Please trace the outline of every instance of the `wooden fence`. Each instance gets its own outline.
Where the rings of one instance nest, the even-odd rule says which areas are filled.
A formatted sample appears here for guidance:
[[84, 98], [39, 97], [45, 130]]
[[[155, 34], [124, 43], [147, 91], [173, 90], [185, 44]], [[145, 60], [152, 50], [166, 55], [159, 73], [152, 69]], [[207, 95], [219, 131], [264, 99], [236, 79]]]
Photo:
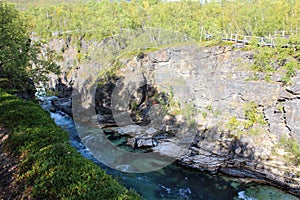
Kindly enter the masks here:
[[[236, 34], [232, 33], [228, 34], [223, 34], [222, 37], [222, 41], [231, 41], [236, 43], [240, 43], [244, 45], [248, 45], [251, 43], [255, 43], [259, 46], [265, 46], [274, 47], [279, 45], [283, 47], [287, 47], [289, 46], [288, 41], [290, 37], [296, 37], [298, 36], [298, 32], [297, 30], [295, 31], [274, 31], [274, 34], [269, 33], [267, 36], [260, 37], [254, 36]], [[209, 37], [212, 38], [212, 34], [207, 34], [211, 36]]]

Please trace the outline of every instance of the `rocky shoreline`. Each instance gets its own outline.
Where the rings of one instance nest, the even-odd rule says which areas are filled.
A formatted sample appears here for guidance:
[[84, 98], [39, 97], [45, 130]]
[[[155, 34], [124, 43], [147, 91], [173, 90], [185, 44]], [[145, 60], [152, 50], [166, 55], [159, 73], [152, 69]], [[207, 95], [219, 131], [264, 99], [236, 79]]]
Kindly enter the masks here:
[[[205, 136], [198, 135], [196, 136], [203, 139], [197, 143], [194, 141], [185, 153], [177, 155], [175, 152], [181, 149], [179, 143], [180, 143], [176, 137], [170, 137], [171, 132], [165, 132], [161, 130], [159, 134], [149, 134], [149, 132], [158, 130], [152, 128], [145, 130], [139, 126], [131, 125], [120, 127], [116, 126], [112, 119], [100, 117], [100, 124], [107, 136], [118, 137], [124, 137], [128, 138], [126, 144], [133, 148], [152, 149], [152, 150], [171, 157], [176, 157], [176, 162], [182, 166], [202, 171], [208, 171], [214, 174], [219, 172], [238, 178], [242, 181], [249, 182], [249, 181], [267, 184], [277, 187], [294, 195], [300, 196], [299, 178], [292, 174], [300, 170], [296, 168], [292, 169], [288, 168], [286, 161], [282, 160], [276, 160], [275, 156], [272, 160], [256, 160], [253, 158], [249, 160], [250, 156], [245, 157], [245, 154], [249, 154], [249, 150], [243, 142], [230, 138], [225, 138], [211, 131], [204, 131]], [[53, 103], [57, 110], [60, 110], [64, 112], [65, 108], [64, 102], [67, 100], [61, 99], [62, 105], [60, 107], [60, 98]], [[220, 144], [230, 147], [224, 152], [224, 149], [220, 151]], [[290, 174], [283, 174], [282, 172], [287, 169], [291, 171]], [[229, 140], [231, 144], [228, 144]]]
[[[136, 148], [149, 148], [164, 155], [175, 157], [181, 165], [214, 173], [218, 172], [253, 181], [262, 182], [276, 186], [300, 197], [300, 165], [293, 163], [288, 151], [282, 143], [282, 138], [288, 138], [300, 142], [300, 109], [300, 74], [294, 77], [292, 86], [287, 87], [282, 85], [279, 74], [274, 73], [271, 77], [272, 82], [266, 82], [263, 74], [256, 74], [258, 80], [253, 78], [254, 74], [249, 68], [253, 62], [253, 53], [249, 51], [234, 50], [230, 47], [200, 47], [192, 45], [173, 47], [147, 54], [141, 54], [137, 57], [119, 60], [123, 66], [114, 74], [100, 80], [95, 95], [95, 106], [97, 120], [105, 134], [114, 137], [127, 137], [127, 145]], [[53, 101], [54, 106], [70, 115], [72, 114], [70, 97]], [[73, 87], [78, 91], [85, 87], [82, 79]], [[81, 77], [81, 70], [74, 70], [68, 77]], [[73, 108], [73, 112], [81, 112], [80, 108]], [[82, 65], [85, 70], [89, 71], [89, 65]], [[126, 121], [122, 113], [125, 113], [130, 122]], [[113, 101], [123, 97], [124, 101]], [[83, 92], [83, 97], [89, 95]], [[181, 108], [177, 109], [180, 104]]]

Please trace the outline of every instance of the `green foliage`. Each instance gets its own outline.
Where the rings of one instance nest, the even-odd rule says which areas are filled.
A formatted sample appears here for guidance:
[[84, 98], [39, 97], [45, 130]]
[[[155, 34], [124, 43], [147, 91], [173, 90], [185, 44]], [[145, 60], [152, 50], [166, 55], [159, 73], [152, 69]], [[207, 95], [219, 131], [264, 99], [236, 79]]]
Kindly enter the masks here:
[[274, 72], [275, 70], [273, 66], [274, 66], [274, 60], [271, 60], [269, 59], [273, 57], [274, 50], [271, 48], [266, 47], [264, 48], [259, 48], [259, 52], [256, 53], [254, 57], [255, 61], [253, 67], [252, 65], [252, 69], [255, 71], [264, 72]]
[[[57, 60], [57, 55], [43, 44], [40, 42], [31, 41], [30, 37], [30, 33], [28, 29], [30, 25], [26, 23], [27, 19], [24, 14], [14, 8], [11, 4], [0, 1], [0, 19], [1, 23], [0, 30], [0, 78], [5, 78], [9, 79], [13, 87], [19, 90], [25, 90], [29, 88], [28, 78], [29, 78], [36, 82], [48, 80], [46, 75], [52, 72], [58, 74], [60, 71], [59, 66], [54, 63], [53, 60]], [[42, 47], [44, 51], [42, 52]]]
[[281, 77], [281, 81], [286, 85], [292, 84], [291, 83], [291, 78], [295, 76], [296, 76], [298, 70], [300, 70], [300, 65], [299, 63], [295, 61], [293, 61], [286, 63], [284, 66], [285, 74]]
[[29, 51], [29, 47], [28, 34], [25, 21], [22, 15], [11, 5], [0, 1], [0, 18], [1, 22], [0, 31], [0, 76], [8, 78], [13, 82], [11, 83], [16, 83], [20, 78], [20, 77], [24, 76], [25, 70], [24, 72], [25, 67], [24, 65], [28, 62], [28, 58], [27, 53]]
[[[6, 90], [6, 91], [11, 90], [12, 90], [13, 86], [13, 85], [9, 79], [5, 78], [0, 78], [0, 88], [2, 88]], [[13, 90], [12, 93], [15, 93], [16, 91], [17, 90]]]
[[59, 61], [63, 58], [57, 54], [54, 50], [47, 46], [47, 44], [43, 42], [32, 42], [29, 51], [29, 60], [30, 62], [26, 70], [28, 75], [34, 82], [44, 82], [48, 80], [48, 76], [50, 73], [59, 74], [60, 74], [60, 66], [55, 63], [55, 61]]
[[281, 82], [285, 85], [291, 84], [292, 77], [296, 76], [298, 70], [300, 69], [299, 64], [298, 57], [298, 53], [294, 46], [292, 46], [285, 48], [278, 48], [260, 47], [252, 48], [255, 52], [254, 60], [254, 64], [252, 66], [252, 70], [255, 72], [253, 80], [258, 80], [257, 72], [261, 72], [265, 74], [265, 81], [271, 82], [271, 75], [275, 73], [275, 72], [281, 75]]
[[284, 113], [284, 107], [281, 102], [277, 105], [277, 109], [282, 113]]
[[111, 80], [113, 78], [118, 75], [118, 71], [125, 66], [117, 59], [116, 59], [113, 64], [109, 67], [101, 70], [97, 76], [97, 80], [94, 80], [93, 83], [97, 84], [97, 87], [102, 87], [106, 82]]
[[187, 123], [189, 127], [195, 127], [196, 125], [195, 116], [197, 109], [196, 109], [194, 104], [192, 103], [188, 103], [186, 104], [181, 108], [181, 112], [183, 116], [187, 119]]
[[232, 117], [228, 120], [228, 121], [225, 126], [228, 130], [232, 131], [233, 130], [237, 130], [240, 124], [240, 120], [239, 122], [235, 116], [234, 116]]
[[210, 112], [214, 112], [213, 111], [212, 105], [208, 105], [207, 107], [206, 105], [206, 109]]
[[262, 125], [266, 124], [266, 122], [263, 115], [261, 111], [259, 111], [258, 106], [256, 103], [251, 101], [252, 102], [245, 103], [243, 106], [243, 110], [245, 118], [246, 119], [237, 119], [236, 115], [232, 117], [226, 122], [225, 126], [229, 131], [238, 135], [238, 136], [242, 134], [247, 133], [252, 135], [256, 135], [261, 133], [263, 131], [262, 126]]
[[257, 109], [258, 107], [258, 106], [255, 102], [251, 101], [251, 102], [244, 104], [243, 111], [244, 109], [245, 118], [246, 120], [244, 126], [247, 129], [251, 127], [255, 124], [257, 123], [261, 124], [265, 124], [267, 122], [265, 122], [263, 114]]
[[[266, 82], [272, 82], [272, 73], [280, 73], [282, 84], [290, 84], [295, 71], [285, 67], [286, 63], [300, 60], [300, 40], [295, 30], [299, 27], [300, 15], [300, 1], [270, 0], [260, 0], [250, 1], [246, 0], [232, 1], [226, 0], [219, 2], [210, 1], [203, 4], [191, 1], [185, 1], [166, 3], [162, 1], [154, 1], [150, 0], [125, 2], [97, 1], [91, 1], [83, 2], [74, 0], [71, 4], [61, 0], [54, 3], [40, 0], [27, 5], [25, 12], [31, 19], [29, 25], [32, 31], [42, 38], [65, 37], [78, 37], [93, 41], [101, 41], [109, 37], [114, 38], [120, 53], [116, 56], [125, 57], [138, 55], [142, 52], [152, 51], [165, 45], [170, 45], [170, 42], [182, 42], [182, 34], [194, 39], [202, 45], [230, 45], [231, 43], [221, 41], [222, 34], [236, 34], [255, 36], [264, 36], [267, 42], [269, 34], [281, 37], [281, 33], [274, 33], [275, 30], [286, 30], [287, 38], [277, 38], [275, 42], [279, 45], [275, 48], [263, 47], [256, 47], [258, 39], [253, 37], [248, 48], [255, 51], [255, 61], [252, 67], [255, 73], [260, 72], [264, 73]], [[100, 58], [93, 57], [89, 58], [89, 52], [84, 52], [79, 42], [77, 48], [78, 52], [77, 59], [82, 60], [87, 58], [95, 60]], [[141, 30], [137, 37], [130, 35], [128, 30]], [[117, 37], [123, 35], [129, 34], [130, 42]], [[283, 49], [279, 46], [289, 44], [289, 46]], [[257, 76], [250, 80], [258, 80]], [[26, 0], [17, 2], [23, 4]], [[213, 36], [208, 40], [207, 35]], [[159, 29], [151, 29], [152, 26]], [[108, 55], [104, 58], [109, 60]], [[125, 44], [126, 48], [121, 47]]]
[[203, 118], [206, 119], [208, 115], [209, 114], [205, 111], [202, 111], [201, 113]]
[[172, 88], [170, 87], [168, 92], [165, 98], [164, 98], [156, 93], [153, 97], [153, 100], [159, 102], [160, 106], [161, 105], [164, 112], [165, 113], [176, 116], [177, 115], [182, 115], [186, 120], [188, 126], [191, 127], [195, 127], [196, 125], [195, 116], [197, 113], [198, 112], [197, 109], [193, 103], [187, 103], [183, 105], [181, 105], [179, 101], [174, 97], [174, 92]]
[[60, 93], [56, 90], [48, 90], [50, 89], [46, 90], [46, 96], [58, 96], [59, 94]]
[[291, 82], [291, 77], [285, 74], [281, 77], [281, 82], [285, 85], [289, 85]]
[[115, 34], [127, 28], [132, 29], [152, 27], [160, 27], [164, 29], [184, 33], [198, 41], [205, 41], [208, 34], [213, 34], [213, 41], [220, 42], [222, 33], [237, 33], [246, 35], [265, 36], [277, 30], [295, 30], [299, 25], [300, 17], [299, 13], [300, 7], [299, 1], [272, 0], [260, 0], [252, 1], [244, 0], [234, 1], [224, 0], [219, 2], [211, 1], [200, 5], [198, 1], [185, 1], [166, 3], [163, 1], [155, 1], [155, 4], [152, 0], [127, 2], [93, 1], [84, 2], [79, 1], [68, 4], [64, 1], [57, 1], [60, 3], [51, 3], [40, 0], [34, 3], [27, 4], [27, 8], [26, 12], [32, 17], [34, 30], [40, 35], [51, 37], [52, 32], [57, 32], [56, 35], [61, 35], [68, 34], [70, 30], [75, 34], [80, 34], [85, 33], [87, 37], [102, 39]]
[[163, 98], [160, 98], [159, 101], [163, 107], [166, 112], [167, 113], [173, 115], [177, 115], [182, 114], [181, 106], [179, 101], [176, 98], [175, 100], [173, 88], [170, 87], [168, 92], [167, 95], [167, 102], [165, 102]]
[[5, 150], [13, 153], [20, 158], [20, 162], [17, 181], [24, 184], [23, 192], [29, 193], [33, 199], [128, 199], [141, 199], [135, 192], [126, 189], [110, 176], [104, 173], [102, 169], [91, 162], [82, 157], [75, 149], [70, 146], [68, 139], [68, 134], [60, 128], [57, 127], [47, 112], [41, 109], [40, 106], [32, 102], [23, 100], [8, 94], [0, 90], [0, 117], [1, 125], [10, 130], [9, 136], [5, 143]]
[[[250, 1], [246, 0], [232, 1], [226, 0], [219, 2], [210, 1], [203, 4], [191, 1], [184, 1], [168, 3], [150, 0], [125, 2], [97, 1], [91, 1], [83, 2], [75, 0], [71, 2], [59, 0], [55, 1], [56, 3], [39, 0], [34, 3], [30, 1], [25, 12], [31, 19], [29, 25], [20, 25], [19, 31], [31, 27], [30, 31], [43, 38], [62, 37], [83, 37], [87, 40], [100, 41], [111, 36], [115, 38], [117, 34], [126, 35], [129, 30], [142, 30], [139, 37], [127, 36], [132, 39], [129, 43], [116, 38], [119, 48], [119, 56], [127, 57], [148, 51], [152, 51], [162, 46], [169, 44], [168, 40], [182, 42], [182, 35], [186, 34], [187, 36], [196, 40], [202, 45], [227, 45], [227, 42], [221, 42], [221, 35], [230, 33], [255, 36], [264, 36], [267, 41], [269, 34], [280, 36], [275, 30], [286, 30], [287, 38], [280, 38], [274, 41], [278, 44], [277, 48], [261, 47], [255, 47], [258, 41], [254, 36], [250, 43], [251, 49], [255, 51], [255, 60], [252, 70], [265, 73], [265, 81], [271, 82], [272, 73], [279, 72], [282, 76], [281, 81], [286, 85], [291, 83], [291, 79], [295, 74], [290, 68], [284, 69], [286, 63], [300, 60], [300, 40], [295, 31], [299, 27], [300, 15], [300, 1], [270, 0], [260, 0]], [[78, 50], [77, 59], [81, 60], [90, 56], [81, 51], [81, 44], [77, 44]], [[124, 42], [128, 45], [124, 50], [122, 46]], [[283, 48], [279, 46], [289, 44], [288, 48]], [[26, 0], [16, 1], [22, 5]], [[176, 32], [180, 34], [178, 41]], [[258, 80], [256, 76], [250, 80]], [[213, 38], [206, 39], [211, 34]], [[149, 27], [155, 27], [160, 29], [153, 29]], [[142, 45], [145, 49], [139, 49]], [[19, 62], [23, 59], [15, 59]]]
[[279, 143], [277, 147], [284, 148], [285, 152], [286, 150], [288, 154], [285, 155], [285, 158], [292, 163], [296, 165], [300, 165], [300, 147], [298, 143], [295, 139], [287, 138], [281, 138]]
[[266, 74], [264, 80], [265, 78], [265, 81], [269, 83], [272, 82], [271, 77], [271, 75], [270, 74]]

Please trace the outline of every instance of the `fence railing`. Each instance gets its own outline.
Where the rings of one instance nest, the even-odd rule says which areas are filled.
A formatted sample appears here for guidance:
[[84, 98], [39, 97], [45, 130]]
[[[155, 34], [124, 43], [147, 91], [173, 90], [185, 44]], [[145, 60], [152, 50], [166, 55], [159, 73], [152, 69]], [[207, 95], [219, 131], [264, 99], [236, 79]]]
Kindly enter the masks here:
[[[284, 31], [274, 31], [274, 35], [270, 33], [266, 36], [259, 37], [255, 36], [244, 35], [232, 33], [228, 34], [222, 34], [222, 41], [231, 41], [236, 43], [240, 43], [245, 45], [249, 45], [251, 43], [255, 43], [260, 46], [267, 46], [274, 47], [278, 45], [285, 47], [289, 46], [288, 42], [291, 36], [292, 37], [298, 36], [298, 31], [286, 31], [282, 30]], [[211, 38], [212, 38], [212, 34], [208, 34]]]

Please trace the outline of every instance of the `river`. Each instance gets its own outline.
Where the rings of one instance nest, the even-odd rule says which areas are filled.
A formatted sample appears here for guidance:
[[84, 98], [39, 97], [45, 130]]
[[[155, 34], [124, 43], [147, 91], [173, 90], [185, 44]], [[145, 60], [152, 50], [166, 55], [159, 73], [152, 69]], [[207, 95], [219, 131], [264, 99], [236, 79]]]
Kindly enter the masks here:
[[[253, 183], [246, 183], [242, 182], [237, 179], [228, 177], [220, 174], [212, 175], [208, 173], [182, 167], [174, 163], [160, 170], [147, 173], [124, 173], [106, 166], [94, 158], [90, 152], [84, 146], [81, 142], [76, 130], [75, 125], [71, 117], [62, 112], [58, 111], [59, 112], [50, 112], [52, 118], [57, 125], [61, 127], [69, 133], [70, 143], [83, 156], [97, 164], [100, 167], [120, 181], [124, 185], [128, 188], [133, 188], [147, 200], [163, 200], [170, 199], [199, 200], [203, 199], [208, 200], [229, 200], [233, 199], [258, 200], [278, 200], [296, 200], [297, 198], [274, 187]], [[41, 104], [42, 108], [49, 111], [51, 104], [51, 99], [56, 97], [41, 97], [42, 99]]]

